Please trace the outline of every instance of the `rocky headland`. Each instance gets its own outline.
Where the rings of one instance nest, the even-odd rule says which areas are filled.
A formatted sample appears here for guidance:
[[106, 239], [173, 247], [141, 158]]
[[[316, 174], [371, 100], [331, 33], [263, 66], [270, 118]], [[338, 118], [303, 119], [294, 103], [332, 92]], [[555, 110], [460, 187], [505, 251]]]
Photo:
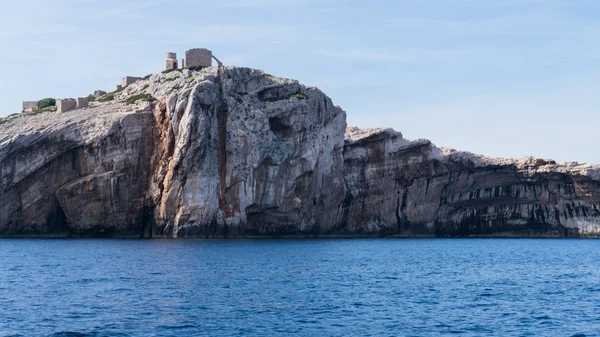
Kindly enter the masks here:
[[346, 113], [317, 88], [305, 86], [294, 80], [275, 77], [253, 69], [233, 67], [212, 67], [196, 71], [185, 69], [151, 75], [111, 94], [111, 100], [63, 113], [49, 111], [29, 116], [20, 116], [0, 124], [0, 235], [6, 237], [33, 236], [192, 237], [365, 236], [438, 237], [500, 236], [521, 237], [600, 237], [600, 166], [531, 158], [513, 159], [493, 158], [437, 147], [426, 139], [408, 140], [392, 129], [361, 129], [346, 126]]

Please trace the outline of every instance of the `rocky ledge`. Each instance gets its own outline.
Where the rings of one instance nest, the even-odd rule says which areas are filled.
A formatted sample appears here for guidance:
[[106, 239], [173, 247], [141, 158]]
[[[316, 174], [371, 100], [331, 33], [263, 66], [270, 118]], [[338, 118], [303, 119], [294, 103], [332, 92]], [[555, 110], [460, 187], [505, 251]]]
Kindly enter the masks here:
[[600, 236], [600, 166], [556, 162], [528, 157], [520, 160], [493, 158], [436, 147], [427, 140], [406, 140], [396, 130], [346, 128], [346, 114], [317, 88], [304, 86], [293, 80], [275, 77], [253, 69], [230, 67], [175, 71], [151, 75], [114, 94], [114, 100], [61, 114], [52, 112], [19, 117], [0, 125], [0, 236], [215, 237], [332, 236], [541, 236]]

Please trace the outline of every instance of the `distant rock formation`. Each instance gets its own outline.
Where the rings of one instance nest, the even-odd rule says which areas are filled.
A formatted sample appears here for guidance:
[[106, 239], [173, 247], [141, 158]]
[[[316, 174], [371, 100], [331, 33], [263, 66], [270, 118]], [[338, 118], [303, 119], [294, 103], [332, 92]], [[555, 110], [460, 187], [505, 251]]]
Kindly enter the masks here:
[[36, 115], [16, 117], [0, 125], [0, 236], [224, 237], [299, 236], [600, 236], [600, 166], [525, 158], [519, 160], [490, 158], [436, 147], [427, 140], [406, 140], [396, 130], [346, 128], [346, 114], [318, 89], [248, 68], [223, 67], [198, 70], [186, 69], [157, 74], [132, 82], [121, 91], [110, 93], [113, 100], [60, 114], [47, 112]]

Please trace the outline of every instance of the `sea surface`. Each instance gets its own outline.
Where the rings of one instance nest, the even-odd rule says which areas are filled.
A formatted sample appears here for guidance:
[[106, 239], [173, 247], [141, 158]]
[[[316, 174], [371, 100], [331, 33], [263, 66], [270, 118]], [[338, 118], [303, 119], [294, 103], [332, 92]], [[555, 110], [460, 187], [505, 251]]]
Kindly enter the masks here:
[[309, 239], [219, 240], [3, 239], [0, 243], [0, 336], [394, 336], [600, 336], [600, 240], [547, 239]]

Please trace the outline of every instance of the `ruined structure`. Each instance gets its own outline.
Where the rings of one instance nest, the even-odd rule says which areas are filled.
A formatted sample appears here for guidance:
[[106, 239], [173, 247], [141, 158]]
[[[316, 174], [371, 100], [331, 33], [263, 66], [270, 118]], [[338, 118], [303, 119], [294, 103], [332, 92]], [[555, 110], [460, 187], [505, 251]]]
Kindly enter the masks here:
[[197, 48], [195, 49], [190, 49], [185, 52], [185, 57], [184, 62], [186, 68], [207, 67], [212, 67], [212, 51], [204, 48]]
[[38, 109], [38, 102], [36, 101], [25, 101], [21, 104], [23, 104], [23, 107], [22, 112], [31, 112], [34, 110]]
[[77, 103], [77, 109], [84, 108], [84, 107], [88, 107], [89, 103], [88, 102], [88, 98], [83, 98], [81, 97], [76, 99]]
[[177, 54], [173, 52], [168, 52], [166, 57], [165, 64], [165, 71], [169, 70], [178, 69], [178, 67]]
[[125, 87], [141, 79], [141, 77], [136, 77], [126, 76], [126, 77], [122, 79], [122, 83], [121, 86], [124, 87]]
[[60, 113], [64, 113], [68, 111], [76, 109], [77, 105], [77, 101], [75, 99], [71, 98], [67, 98], [65, 99], [56, 99], [57, 112]]
[[88, 107], [89, 103], [88, 102], [88, 98], [83, 98], [82, 97], [75, 99], [71, 98], [61, 99], [56, 99], [56, 105], [58, 114], [59, 113], [64, 113], [75, 109], [79, 109], [83, 108]]

